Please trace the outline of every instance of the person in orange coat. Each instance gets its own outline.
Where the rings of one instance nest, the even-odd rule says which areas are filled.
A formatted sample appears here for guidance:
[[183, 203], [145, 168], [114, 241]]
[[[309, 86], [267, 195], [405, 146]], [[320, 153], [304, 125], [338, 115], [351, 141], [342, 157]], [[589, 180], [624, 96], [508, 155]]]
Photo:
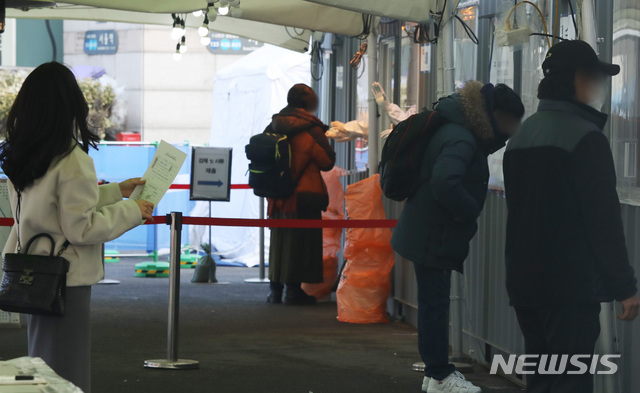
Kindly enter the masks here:
[[[308, 85], [298, 84], [290, 89], [287, 99], [289, 105], [273, 117], [271, 125], [273, 131], [287, 136], [291, 147], [291, 174], [294, 179], [298, 179], [296, 190], [293, 196], [286, 199], [269, 199], [269, 217], [275, 219], [314, 219], [321, 220], [321, 213], [327, 209], [329, 202], [327, 188], [322, 178], [321, 171], [330, 171], [335, 163], [335, 153], [325, 134], [329, 127], [313, 114], [318, 108], [318, 96]], [[301, 288], [301, 283], [321, 283], [323, 279], [323, 244], [322, 229], [308, 229], [274, 228], [271, 233], [269, 264], [270, 292], [267, 300], [271, 303], [281, 303], [286, 284], [285, 304], [302, 305], [315, 304], [317, 299], [306, 294]]]

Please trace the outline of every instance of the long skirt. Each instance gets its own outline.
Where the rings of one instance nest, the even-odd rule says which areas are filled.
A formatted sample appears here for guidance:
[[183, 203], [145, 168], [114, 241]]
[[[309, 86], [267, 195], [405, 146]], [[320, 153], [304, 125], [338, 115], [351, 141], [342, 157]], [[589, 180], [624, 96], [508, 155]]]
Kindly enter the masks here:
[[[271, 281], [284, 284], [295, 283], [323, 283], [323, 234], [322, 229], [273, 228], [271, 234], [269, 265], [269, 277]], [[321, 219], [321, 211], [298, 211], [297, 219]], [[286, 218], [283, 214], [274, 211], [272, 219]]]
[[86, 285], [81, 287], [67, 287], [66, 292], [65, 315], [60, 317], [29, 315], [28, 320], [28, 352], [30, 357], [40, 357], [60, 376], [69, 381], [87, 393], [91, 393], [91, 377], [90, 358], [91, 346], [90, 311], [91, 287]]

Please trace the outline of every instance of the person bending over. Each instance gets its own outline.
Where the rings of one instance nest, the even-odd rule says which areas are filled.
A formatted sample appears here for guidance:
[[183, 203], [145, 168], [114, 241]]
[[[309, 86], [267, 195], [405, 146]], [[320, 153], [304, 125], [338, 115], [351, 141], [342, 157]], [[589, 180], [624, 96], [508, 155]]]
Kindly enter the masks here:
[[441, 98], [434, 109], [447, 121], [433, 135], [422, 162], [421, 173], [424, 183], [417, 193], [407, 200], [392, 237], [392, 246], [397, 253], [414, 263], [418, 286], [418, 337], [420, 354], [426, 366], [422, 390], [431, 393], [476, 393], [482, 390], [465, 380], [449, 361], [449, 319], [450, 283], [452, 270], [462, 271], [469, 249], [469, 243], [477, 231], [476, 221], [482, 210], [488, 190], [488, 155], [503, 147], [507, 139], [517, 128], [524, 113], [524, 107], [520, 99], [512, 89], [502, 84], [495, 86], [470, 80], [452, 96]]

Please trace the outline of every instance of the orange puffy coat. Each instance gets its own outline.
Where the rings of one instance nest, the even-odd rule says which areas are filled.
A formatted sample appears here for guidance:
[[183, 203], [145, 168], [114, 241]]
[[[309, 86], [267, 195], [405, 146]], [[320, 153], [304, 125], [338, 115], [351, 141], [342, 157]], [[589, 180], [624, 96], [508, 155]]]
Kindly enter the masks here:
[[321, 175], [321, 171], [328, 171], [332, 169], [335, 163], [336, 154], [325, 135], [328, 128], [322, 121], [312, 114], [302, 109], [287, 107], [273, 117], [271, 127], [275, 132], [286, 135], [291, 146], [291, 174], [294, 179], [299, 179], [294, 199], [282, 200], [270, 200], [270, 213], [274, 210], [286, 210], [290, 211], [295, 209], [287, 208], [287, 202], [296, 201], [295, 210], [322, 210], [326, 210], [328, 203], [328, 195], [326, 186]]

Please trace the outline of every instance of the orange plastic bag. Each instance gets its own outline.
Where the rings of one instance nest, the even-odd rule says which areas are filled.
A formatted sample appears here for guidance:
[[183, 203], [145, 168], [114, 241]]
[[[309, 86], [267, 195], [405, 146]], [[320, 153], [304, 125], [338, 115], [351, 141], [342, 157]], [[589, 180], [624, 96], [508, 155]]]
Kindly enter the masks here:
[[[305, 283], [301, 286], [306, 293], [319, 299], [325, 298], [331, 294], [331, 290], [338, 276], [338, 260], [337, 255], [341, 247], [341, 243], [342, 229], [336, 228], [323, 228], [323, 282], [316, 284], [309, 284]], [[344, 191], [342, 183], [340, 181], [340, 177], [345, 171], [340, 168], [336, 167], [331, 171], [322, 173], [329, 195], [329, 206], [322, 216], [323, 220], [339, 220], [344, 219]]]
[[[347, 230], [347, 238], [344, 255], [347, 260], [337, 292], [338, 320], [343, 322], [358, 323], [381, 323], [388, 322], [388, 315], [386, 309], [386, 305], [390, 292], [390, 273], [394, 263], [394, 255], [390, 244], [391, 236], [391, 230], [387, 228], [371, 229], [352, 228]], [[379, 176], [376, 175], [348, 187], [346, 197], [346, 208], [349, 219], [386, 219], [382, 201], [382, 191], [379, 184]]]

